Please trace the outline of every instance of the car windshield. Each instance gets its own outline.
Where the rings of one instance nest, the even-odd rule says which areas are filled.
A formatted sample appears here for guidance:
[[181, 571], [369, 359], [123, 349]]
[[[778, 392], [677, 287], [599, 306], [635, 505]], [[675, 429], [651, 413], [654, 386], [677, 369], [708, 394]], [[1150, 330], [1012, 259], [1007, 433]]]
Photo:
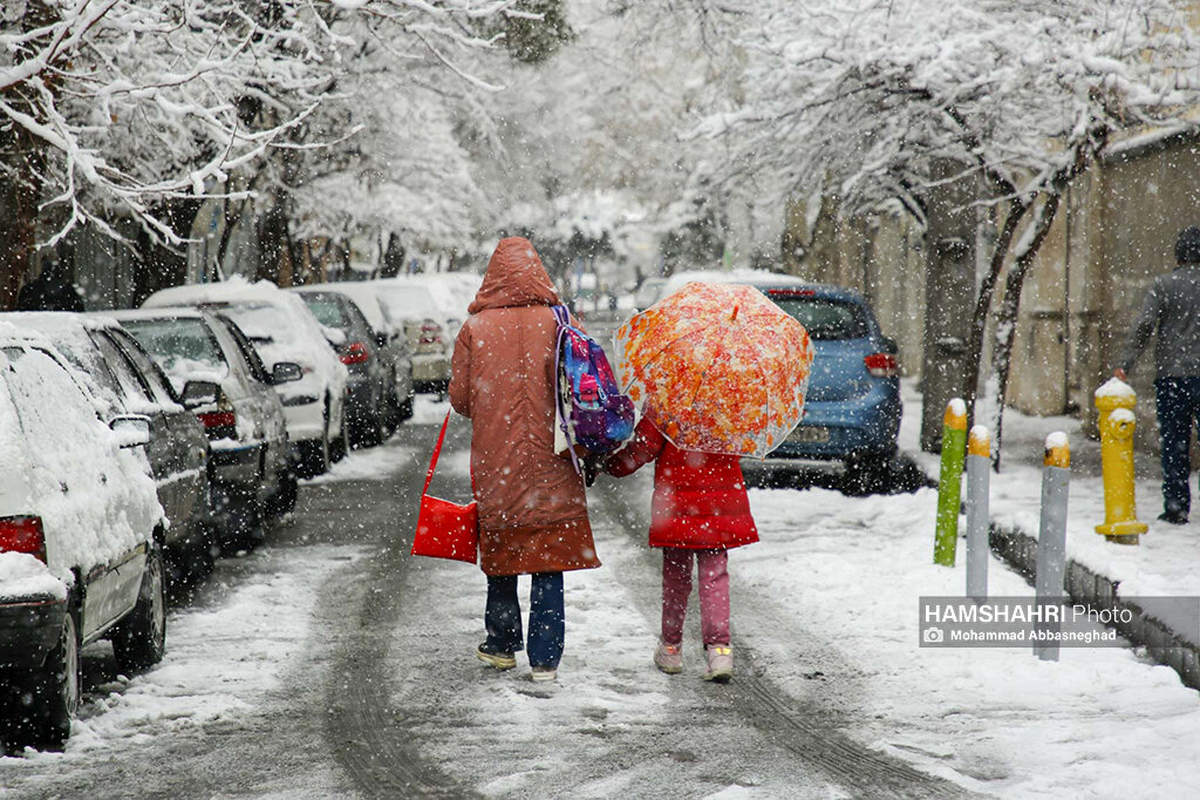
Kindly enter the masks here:
[[855, 303], [814, 296], [796, 296], [789, 293], [769, 292], [771, 299], [804, 326], [813, 340], [835, 340], [865, 338], [869, 332], [866, 318], [861, 306]]
[[342, 306], [334, 299], [326, 296], [309, 293], [301, 293], [306, 305], [320, 323], [330, 328], [344, 329], [349, 327], [349, 322], [344, 315]]
[[126, 320], [121, 323], [146, 350], [170, 373], [197, 363], [207, 367], [225, 367], [225, 358], [202, 319], [188, 319], [162, 319]]

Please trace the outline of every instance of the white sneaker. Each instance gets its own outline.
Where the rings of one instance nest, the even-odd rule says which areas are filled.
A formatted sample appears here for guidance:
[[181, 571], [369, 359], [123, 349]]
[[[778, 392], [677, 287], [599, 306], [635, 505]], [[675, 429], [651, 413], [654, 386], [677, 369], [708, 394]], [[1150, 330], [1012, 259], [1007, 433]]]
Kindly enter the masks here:
[[721, 683], [729, 682], [733, 674], [733, 666], [732, 649], [727, 645], [706, 645], [707, 671], [703, 676], [703, 680]]
[[667, 674], [679, 674], [682, 670], [682, 664], [681, 645], [672, 645], [660, 640], [654, 654], [653, 661], [660, 671]]
[[553, 667], [542, 667], [536, 666], [531, 668], [531, 680], [535, 682], [551, 682], [556, 680], [557, 669]]

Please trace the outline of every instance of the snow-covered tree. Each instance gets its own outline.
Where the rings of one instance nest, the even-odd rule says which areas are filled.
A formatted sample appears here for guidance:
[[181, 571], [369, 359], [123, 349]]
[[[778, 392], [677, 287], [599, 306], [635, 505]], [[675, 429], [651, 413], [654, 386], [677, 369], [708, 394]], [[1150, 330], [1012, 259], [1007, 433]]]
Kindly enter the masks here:
[[[569, 256], [571, 238], [599, 242], [593, 231], [596, 207], [607, 210], [601, 217], [615, 227], [607, 231], [618, 254], [623, 234], [639, 239], [664, 238], [702, 220], [723, 216], [700, 213], [706, 207], [719, 207], [727, 200], [700, 178], [701, 165], [708, 159], [720, 159], [725, 142], [697, 139], [686, 141], [679, 136], [708, 110], [700, 98], [715, 87], [727, 91], [726, 76], [739, 77], [729, 67], [724, 49], [726, 42], [691, 5], [655, 0], [624, 2], [578, 0], [570, 5], [568, 21], [574, 36], [543, 69], [514, 65], [505, 81], [507, 88], [493, 97], [493, 116], [504, 122], [497, 132], [499, 155], [483, 162], [479, 178], [500, 207], [500, 218], [510, 229], [528, 232], [543, 241], [562, 244], [558, 249]], [[649, 253], [637, 267], [645, 273], [654, 268], [658, 253]], [[614, 200], [627, 198], [626, 212], [614, 213]]]
[[1052, 222], [1065, 188], [1122, 135], [1150, 129], [1176, 130], [1193, 126], [1200, 88], [1200, 49], [1185, 0], [850, 0], [841, 3], [721, 2], [720, 12], [742, 21], [738, 41], [747, 56], [745, 106], [712, 116], [699, 131], [731, 140], [736, 154], [716, 172], [722, 181], [756, 185], [770, 197], [820, 188], [839, 197], [844, 214], [866, 211], [897, 200], [922, 223], [939, 162], [959, 164], [960, 175], [987, 187], [978, 202], [994, 208], [999, 228], [977, 298], [970, 347], [973, 359], [962, 386], [973, 404], [984, 330], [1001, 276], [1006, 284], [998, 313], [997, 367], [1003, 396], [1022, 282]]
[[[154, 240], [177, 246], [183, 242], [179, 234], [159, 218], [155, 207], [174, 198], [199, 196], [224, 183], [229, 173], [257, 161], [283, 132], [301, 123], [329, 78], [330, 44], [310, 3], [288, 0], [254, 3], [237, 0], [18, 0], [4, 5], [0, 26], [0, 180], [5, 194], [0, 201], [16, 235], [0, 257], [10, 297], [34, 247], [52, 246], [78, 225], [89, 224], [116, 238], [125, 239], [109, 222], [116, 216], [132, 217]], [[279, 105], [283, 96], [292, 99], [274, 125], [256, 126], [257, 110], [266, 105]]]

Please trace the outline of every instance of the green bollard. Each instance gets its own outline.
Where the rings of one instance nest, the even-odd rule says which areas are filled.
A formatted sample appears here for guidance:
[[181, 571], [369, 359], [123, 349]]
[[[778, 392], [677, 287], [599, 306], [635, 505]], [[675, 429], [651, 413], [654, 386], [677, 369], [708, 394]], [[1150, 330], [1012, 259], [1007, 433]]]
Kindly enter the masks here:
[[965, 402], [960, 398], [954, 398], [949, 401], [945, 410], [940, 466], [938, 502], [936, 521], [934, 553], [934, 563], [951, 567], [955, 566], [957, 538], [958, 518], [961, 506], [961, 481], [964, 465], [967, 434]]

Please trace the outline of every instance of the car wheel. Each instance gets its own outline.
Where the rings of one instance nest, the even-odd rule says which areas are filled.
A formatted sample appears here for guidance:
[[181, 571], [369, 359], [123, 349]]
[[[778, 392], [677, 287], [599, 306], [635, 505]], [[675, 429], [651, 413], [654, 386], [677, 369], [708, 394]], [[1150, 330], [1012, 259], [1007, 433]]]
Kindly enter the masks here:
[[70, 735], [71, 721], [77, 712], [80, 700], [80, 643], [75, 613], [67, 611], [56, 648], [50, 653], [40, 671], [31, 675], [23, 691], [18, 687], [16, 696], [12, 699], [16, 730], [9, 733], [12, 743], [21, 745], [28, 744], [41, 749], [60, 749]]
[[289, 468], [280, 478], [279, 484], [276, 494], [271, 498], [270, 509], [273, 515], [281, 516], [290, 512], [295, 508], [298, 495], [298, 482], [296, 472]]
[[850, 457], [845, 462], [845, 476], [843, 490], [847, 495], [862, 496], [877, 493], [887, 493], [891, 483], [891, 472], [892, 452], [883, 453], [861, 454]]
[[399, 404], [397, 417], [399, 421], [404, 421], [412, 418], [414, 411], [414, 397], [411, 393], [403, 402]]
[[166, 617], [162, 552], [158, 546], [152, 546], [147, 559], [136, 606], [117, 627], [111, 636], [115, 660], [121, 669], [133, 671], [144, 669], [159, 662], [165, 653]]
[[343, 412], [342, 423], [340, 427], [340, 433], [337, 438], [329, 445], [328, 450], [329, 456], [331, 463], [338, 463], [350, 452], [349, 431], [349, 425], [343, 407]]

